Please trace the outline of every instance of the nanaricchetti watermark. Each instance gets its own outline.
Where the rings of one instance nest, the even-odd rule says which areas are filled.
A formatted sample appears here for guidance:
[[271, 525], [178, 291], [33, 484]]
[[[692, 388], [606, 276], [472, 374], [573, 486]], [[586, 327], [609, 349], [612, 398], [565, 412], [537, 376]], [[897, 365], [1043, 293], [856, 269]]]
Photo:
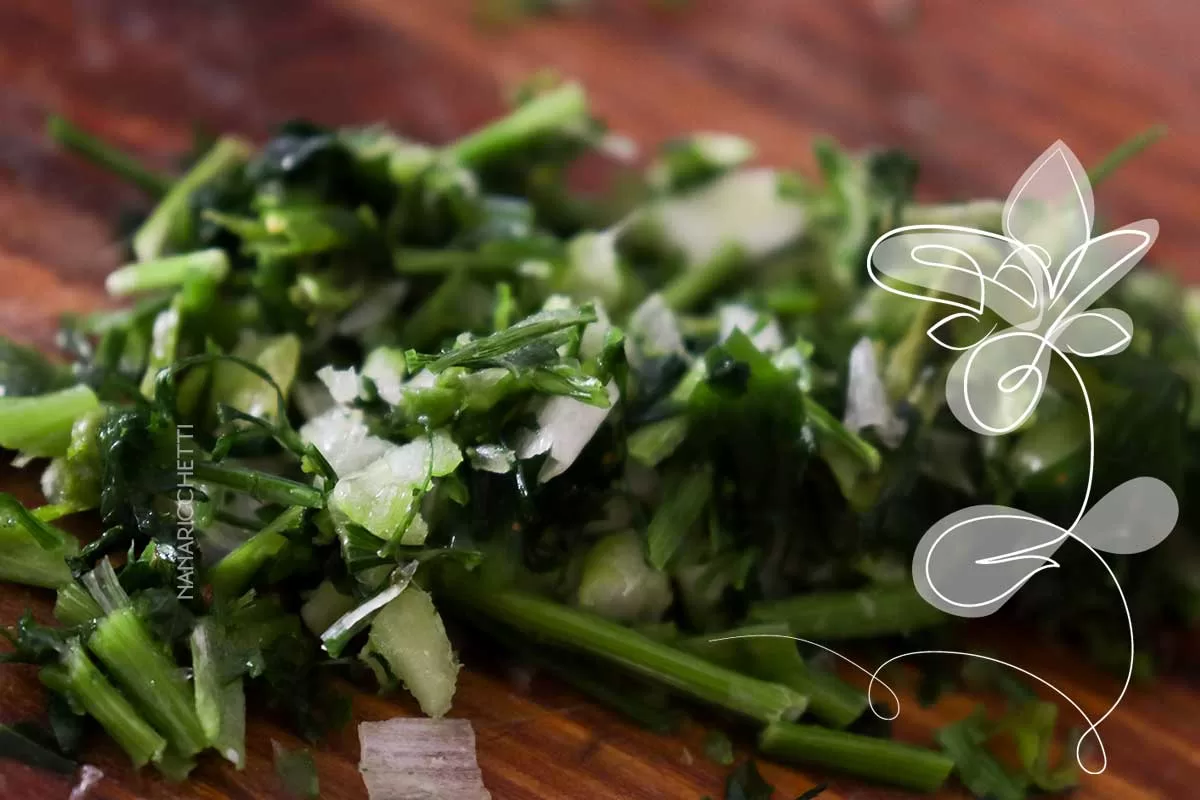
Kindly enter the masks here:
[[177, 554], [176, 584], [178, 600], [189, 600], [193, 598], [194, 584], [193, 577], [194, 573], [193, 558], [195, 511], [195, 485], [192, 481], [194, 468], [192, 442], [192, 425], [182, 424], [177, 427], [177, 452], [176, 465], [177, 477], [175, 502], [176, 508], [176, 536], [175, 547]]

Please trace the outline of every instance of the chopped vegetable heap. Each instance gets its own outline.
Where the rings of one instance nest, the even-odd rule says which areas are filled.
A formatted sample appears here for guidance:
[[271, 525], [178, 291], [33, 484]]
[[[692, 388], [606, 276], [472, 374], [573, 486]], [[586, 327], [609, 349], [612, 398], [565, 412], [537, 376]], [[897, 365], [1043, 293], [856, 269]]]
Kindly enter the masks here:
[[[877, 235], [900, 224], [933, 221], [999, 229], [1000, 203], [913, 204], [917, 165], [899, 151], [848, 153], [827, 140], [816, 143], [817, 177], [751, 165], [755, 147], [737, 136], [704, 132], [667, 142], [643, 170], [617, 162], [613, 190], [589, 195], [567, 180], [579, 159], [618, 160], [621, 142], [591, 116], [579, 86], [538, 82], [523, 89], [511, 114], [441, 148], [378, 127], [335, 129], [288, 122], [260, 149], [232, 136], [207, 143], [180, 176], [152, 172], [60, 119], [50, 122], [56, 140], [127, 177], [156, 201], [128, 241], [131, 259], [105, 282], [126, 307], [63, 320], [60, 343], [69, 365], [0, 341], [0, 445], [41, 469], [45, 504], [28, 509], [7, 494], [0, 499], [0, 578], [57, 591], [56, 628], [21, 619], [3, 659], [37, 664], [52, 699], [53, 737], [0, 728], [2, 752], [61, 769], [85, 719], [101, 726], [140, 765], [181, 779], [207, 751], [243, 767], [247, 707], [273, 709], [310, 740], [348, 720], [335, 675], [407, 693], [433, 718], [451, 710], [463, 644], [480, 638], [656, 730], [672, 730], [682, 707], [757, 736], [763, 753], [920, 790], [936, 790], [953, 771], [979, 796], [1010, 799], [1074, 784], [1075, 771], [1050, 765], [1055, 707], [1015, 693], [1004, 720], [971, 717], [941, 731], [936, 750], [891, 741], [868, 729], [867, 697], [788, 637], [895, 653], [898, 637], [943, 644], [958, 631], [915, 592], [908, 570], [915, 543], [936, 519], [973, 503], [1013, 503], [1054, 521], [1077, 510], [1088, 435], [1074, 382], [1051, 383], [1034, 419], [1017, 436], [984, 440], [955, 423], [942, 393], [950, 358], [926, 339], [927, 307], [870, 286], [864, 256]], [[1113, 558], [1142, 635], [1157, 639], [1200, 615], [1200, 571], [1190, 487], [1199, 477], [1200, 297], [1156, 272], [1124, 280], [1114, 304], [1136, 316], [1134, 343], [1122, 354], [1086, 365], [1102, 449], [1095, 495], [1129, 477], [1128, 464], [1166, 481], [1183, 501], [1182, 532], [1146, 556]], [[1068, 636], [1104, 664], [1126, 656], [1105, 634], [1118, 600], [1087, 557], [1037, 577], [1005, 608], [1010, 618]], [[729, 797], [769, 797], [751, 764], [730, 780]], [[286, 779], [315, 797], [311, 763], [287, 754]], [[993, 758], [988, 741], [1012, 734], [1020, 763]], [[58, 526], [78, 514], [98, 533], [81, 542]], [[709, 749], [731, 764], [731, 744], [717, 735]]]

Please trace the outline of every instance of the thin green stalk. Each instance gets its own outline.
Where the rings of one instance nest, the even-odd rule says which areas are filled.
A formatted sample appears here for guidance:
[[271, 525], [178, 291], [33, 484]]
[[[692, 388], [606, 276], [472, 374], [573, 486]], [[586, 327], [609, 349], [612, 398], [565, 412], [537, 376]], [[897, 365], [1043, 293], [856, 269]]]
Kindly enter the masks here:
[[130, 703], [104, 676], [89, 658], [77, 640], [69, 646], [63, 657], [63, 665], [44, 668], [40, 674], [42, 682], [50, 688], [72, 699], [97, 721], [131, 758], [136, 768], [150, 761], [158, 761], [162, 756], [168, 742], [143, 719]]
[[805, 697], [784, 686], [748, 677], [657, 641], [615, 623], [534, 595], [514, 590], [490, 591], [471, 585], [472, 577], [453, 583], [447, 598], [475, 614], [484, 615], [546, 643], [583, 652], [663, 684], [691, 697], [765, 723], [798, 718], [808, 704]]
[[67, 558], [75, 555], [79, 548], [74, 537], [67, 537], [60, 543], [48, 549], [34, 539], [27, 530], [16, 525], [0, 525], [0, 581], [4, 581], [45, 588], [57, 588], [71, 581], [71, 572], [66, 563]]
[[874, 637], [907, 633], [947, 622], [949, 617], [923, 599], [911, 584], [871, 587], [858, 591], [806, 594], [779, 601], [757, 604], [751, 608], [750, 616], [755, 621], [785, 622], [794, 636], [815, 641]]
[[242, 677], [226, 682], [221, 667], [221, 655], [225, 645], [221, 628], [209, 618], [199, 622], [193, 630], [190, 641], [193, 668], [196, 712], [208, 743], [239, 769], [245, 764], [245, 702]]
[[101, 616], [129, 606], [130, 601], [129, 597], [121, 585], [110, 560], [106, 557], [100, 560], [98, 564], [81, 578], [81, 582], [101, 610]]
[[249, 495], [262, 502], [302, 506], [306, 508], [324, 508], [324, 493], [311, 486], [256, 470], [210, 462], [197, 462], [194, 466], [195, 478], [199, 481], [223, 486]]
[[342, 593], [333, 582], [327, 578], [308, 596], [300, 610], [301, 617], [309, 631], [318, 637], [335, 622], [355, 607], [358, 603], [352, 595]]
[[665, 483], [663, 501], [659, 506], [650, 522], [646, 532], [648, 561], [655, 570], [664, 570], [705, 510], [712, 492], [712, 470], [710, 464], [703, 464], [696, 468], [670, 475]]
[[[1003, 200], [987, 198], [956, 203], [934, 204], [912, 204], [903, 209], [901, 222], [905, 225], [951, 225], [975, 228], [998, 233], [1003, 232]], [[1087, 172], [1089, 180], [1094, 188], [1109, 177], [1121, 166], [1164, 136], [1168, 131], [1165, 125], [1157, 124], [1137, 134], [1118, 146]]]
[[787, 626], [780, 623], [766, 623], [682, 640], [678, 644], [681, 648], [721, 665], [744, 671], [758, 678], [783, 684], [809, 697], [809, 713], [834, 727], [844, 728], [858, 718], [869, 704], [866, 694], [828, 672], [812, 669], [805, 663]]
[[677, 312], [689, 311], [710, 297], [724, 284], [744, 268], [746, 259], [741, 248], [735, 245], [723, 246], [707, 263], [688, 267], [664, 286], [661, 291], [662, 298], [667, 306]]
[[404, 322], [400, 332], [400, 341], [408, 343], [417, 348], [423, 348], [435, 343], [446, 330], [450, 320], [455, 318], [455, 310], [466, 282], [466, 270], [459, 269], [450, 273]]
[[[681, 716], [676, 710], [650, 702], [646, 697], [641, 697], [625, 688], [619, 688], [604, 678], [599, 670], [581, 669], [578, 664], [564, 664], [561, 660], [561, 654], [548, 653], [537, 648], [505, 642], [515, 650], [520, 661], [548, 674], [604, 706], [624, 715], [645, 729], [667, 736], [678, 729]], [[664, 692], [661, 700], [667, 700]]]
[[131, 156], [87, 132], [61, 116], [53, 115], [47, 120], [47, 132], [54, 141], [99, 166], [132, 183], [154, 198], [160, 198], [168, 192], [173, 182], [171, 177], [150, 169]]
[[236, 138], [226, 137], [217, 141], [186, 175], [175, 182], [149, 217], [134, 235], [132, 245], [138, 261], [149, 261], [169, 254], [173, 248], [178, 248], [190, 239], [192, 220], [189, 200], [193, 192], [228, 171], [245, 163], [249, 158], [251, 150], [248, 144]]
[[203, 278], [219, 284], [227, 275], [230, 267], [228, 257], [219, 247], [131, 263], [117, 269], [107, 276], [105, 286], [110, 295], [123, 296], [136, 293], [178, 288], [191, 278]]
[[1119, 145], [1096, 165], [1088, 171], [1088, 178], [1094, 188], [1116, 171], [1120, 166], [1146, 149], [1168, 133], [1166, 125], [1159, 123], [1137, 134]]
[[805, 394], [803, 398], [804, 409], [808, 420], [812, 425], [818, 437], [837, 447], [849, 455], [863, 467], [872, 473], [877, 472], [882, 464], [882, 457], [876, 448], [860, 436], [847, 429], [843, 423], [834, 416], [817, 401]]
[[55, 619], [64, 626], [73, 627], [85, 624], [97, 619], [103, 615], [103, 610], [82, 585], [72, 580], [59, 587], [53, 612]]
[[689, 429], [689, 422], [686, 416], [678, 415], [646, 424], [631, 433], [627, 441], [627, 452], [632, 459], [648, 467], [655, 467], [678, 449], [687, 436]]
[[4, 758], [39, 769], [55, 772], [64, 775], [70, 775], [77, 769], [78, 763], [28, 737], [19, 730], [4, 724], [0, 724], [0, 751]]
[[434, 358], [424, 366], [435, 374], [454, 366], [472, 366], [492, 360], [509, 353], [537, 339], [569, 328], [582, 326], [597, 320], [593, 308], [586, 306], [578, 310], [544, 312], [530, 317], [504, 330], [476, 339]]
[[437, 250], [406, 248], [393, 251], [393, 263], [395, 271], [404, 275], [434, 275], [450, 273], [460, 269], [473, 273], [484, 272], [504, 272], [514, 270], [518, 264], [511, 258], [502, 258], [492, 254], [474, 251], [449, 249]]
[[294, 506], [281, 513], [262, 529], [220, 560], [208, 573], [208, 580], [217, 599], [231, 599], [241, 595], [249, 585], [255, 574], [270, 560], [280, 553], [288, 543], [288, 537], [283, 533], [301, 525], [306, 508], [299, 506]]
[[100, 406], [99, 399], [85, 383], [68, 388], [41, 395], [25, 397], [0, 397], [0, 447], [34, 457], [54, 457], [64, 455], [70, 442], [71, 430], [76, 420]]
[[420, 563], [414, 560], [393, 572], [390, 583], [375, 595], [346, 612], [320, 634], [323, 649], [336, 659], [348, 643], [368, 626], [377, 614], [408, 587]]
[[813, 726], [778, 722], [768, 725], [759, 738], [759, 747], [765, 753], [781, 760], [832, 769], [865, 778], [923, 792], [935, 792], [946, 782], [953, 768], [953, 761], [938, 752], [902, 743]]
[[895, 400], [907, 398], [912, 390], [931, 343], [927, 332], [941, 312], [939, 304], [933, 301], [940, 295], [940, 291], [934, 290], [927, 295], [929, 302], [922, 303], [914, 315], [901, 339], [894, 345], [889, 354], [887, 366], [883, 370], [884, 381], [889, 397]]
[[120, 684], [133, 698], [142, 714], [165, 736], [175, 752], [186, 758], [206, 748], [207, 741], [194, 707], [187, 680], [178, 666], [168, 656], [163, 646], [154, 640], [132, 608], [127, 607], [116, 610], [100, 621], [88, 641], [88, 646]]
[[951, 225], [975, 228], [998, 233], [1002, 231], [1002, 222], [1004, 201], [989, 198], [956, 203], [934, 204], [916, 204], [905, 206], [902, 211], [901, 220], [902, 225]]
[[508, 115], [458, 140], [445, 149], [447, 154], [465, 165], [473, 166], [502, 155], [540, 136], [584, 123], [587, 117], [587, 100], [583, 89], [578, 84], [569, 84], [537, 96]]

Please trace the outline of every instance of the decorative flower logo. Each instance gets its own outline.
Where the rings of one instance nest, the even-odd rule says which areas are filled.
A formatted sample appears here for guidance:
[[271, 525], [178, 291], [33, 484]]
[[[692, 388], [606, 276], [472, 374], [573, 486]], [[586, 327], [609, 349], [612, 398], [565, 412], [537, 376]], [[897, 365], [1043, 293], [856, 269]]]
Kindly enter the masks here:
[[[949, 650], [920, 650], [891, 657], [872, 671], [818, 642], [788, 637], [821, 648], [857, 667], [891, 694], [895, 712], [872, 711], [885, 720], [899, 715], [898, 697], [879, 676], [892, 663], [911, 656], [940, 654], [979, 658], [1009, 667], [1046, 686], [1074, 708], [1088, 725], [1075, 750], [1076, 761], [1089, 774], [1104, 772], [1108, 759], [1097, 727], [1120, 705], [1132, 678], [1135, 649], [1133, 624], [1121, 585], [1099, 552], [1134, 554], [1157, 545], [1174, 529], [1180, 508], [1171, 487], [1152, 477], [1137, 477], [1118, 486], [1089, 507], [1095, 463], [1095, 426], [1086, 386], [1070, 357], [1092, 358], [1118, 353], [1132, 341], [1130, 316], [1116, 308], [1089, 308], [1137, 264], [1156, 238], [1158, 223], [1147, 219], [1093, 238], [1093, 202], [1090, 181], [1075, 155], [1060, 140], [1044, 152], [1018, 181], [1003, 207], [1002, 234], [952, 225], [916, 225], [897, 228], [881, 236], [868, 251], [868, 270], [873, 281], [889, 292], [953, 310], [926, 331], [941, 346], [960, 353], [947, 376], [947, 403], [961, 424], [982, 435], [999, 436], [1018, 430], [1030, 417], [1042, 396], [1053, 356], [1058, 356], [1077, 381], [1089, 421], [1087, 484], [1075, 521], [1065, 528], [1019, 509], [982, 504], [947, 515], [924, 534], [913, 556], [912, 573], [917, 589], [928, 602], [952, 615], [981, 618], [996, 611], [1038, 572], [1060, 566], [1051, 556], [1070, 538], [1098, 557], [1121, 599], [1130, 647], [1126, 680], [1118, 697], [1104, 713], [1093, 720], [1063, 689], [1020, 666], [985, 655]], [[1100, 763], [1094, 770], [1084, 763], [1082, 746], [1090, 737], [1097, 744]], [[738, 639], [781, 634], [740, 634]], [[983, 335], [962, 336], [972, 326]]]
[[[1016, 430], [1031, 416], [1042, 394], [1051, 354], [1094, 357], [1118, 353], [1131, 341], [1132, 324], [1127, 314], [1115, 308], [1088, 308], [1138, 263], [1158, 234], [1155, 220], [1144, 220], [1093, 238], [1093, 198], [1088, 176], [1073, 153], [1060, 140], [1044, 152], [1018, 181], [1003, 208], [1003, 234], [951, 225], [918, 225], [898, 228], [878, 238], [867, 255], [871, 280], [889, 292], [957, 310], [931, 326], [927, 335], [943, 347], [962, 352], [949, 377], [946, 394], [956, 416], [966, 427], [985, 435], [1001, 435]], [[955, 344], [946, 335], [968, 324], [981, 327], [991, 322], [986, 333], [971, 344]], [[921, 294], [904, 288], [905, 284], [929, 290]], [[1001, 321], [1012, 327], [997, 332]]]
[[[868, 256], [871, 279], [887, 291], [954, 309], [926, 332], [937, 344], [960, 353], [947, 378], [947, 403], [961, 424], [982, 435], [997, 436], [1015, 431], [1027, 422], [1042, 396], [1053, 357], [1057, 355], [1078, 381], [1090, 423], [1088, 484], [1076, 520], [1066, 529], [1021, 510], [983, 504], [944, 517], [924, 535], [913, 558], [913, 574], [918, 589], [929, 602], [949, 613], [973, 618], [993, 613], [1033, 575], [1059, 565], [1050, 556], [1068, 537], [1109, 553], [1133, 553], [1156, 546], [1175, 526], [1179, 508], [1171, 488], [1157, 479], [1139, 476], [1117, 487], [1088, 509], [1094, 466], [1094, 423], [1087, 389], [1070, 358], [1104, 356], [1122, 351], [1132, 339], [1132, 322], [1126, 313], [1116, 308], [1089, 308], [1137, 264], [1157, 236], [1157, 222], [1145, 220], [1093, 237], [1093, 195], [1085, 170], [1061, 140], [1045, 151], [1018, 181], [1003, 208], [1003, 234], [955, 226], [927, 225], [900, 227], [877, 239]], [[987, 330], [964, 345], [949, 335], [965, 326]]]

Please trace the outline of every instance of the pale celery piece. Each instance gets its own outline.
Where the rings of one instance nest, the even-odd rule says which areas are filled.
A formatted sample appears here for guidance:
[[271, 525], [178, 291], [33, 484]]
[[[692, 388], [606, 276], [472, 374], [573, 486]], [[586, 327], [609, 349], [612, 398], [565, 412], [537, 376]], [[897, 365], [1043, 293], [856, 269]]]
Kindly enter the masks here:
[[598, 300], [606, 306], [614, 307], [619, 304], [626, 290], [627, 282], [616, 247], [617, 231], [605, 231], [600, 233], [589, 232], [578, 234], [567, 246], [568, 259], [567, 268], [560, 280], [558, 289], [580, 302]]
[[[235, 362], [222, 360], [215, 364], [212, 378], [211, 397], [213, 402], [224, 404], [251, 415], [271, 419], [277, 414], [278, 395], [268, 382]], [[301, 345], [299, 338], [292, 334], [262, 339], [248, 337], [243, 339], [234, 350], [233, 355], [255, 364], [264, 370], [286, 395], [295, 377], [299, 364]]]
[[78, 552], [78, 544], [74, 537], [48, 523], [74, 511], [70, 507], [47, 505], [29, 511], [12, 495], [0, 493], [0, 578], [29, 585], [56, 588], [69, 582], [72, 576], [64, 560]]
[[450, 709], [460, 666], [451, 646], [441, 619], [429, 595], [414, 584], [409, 586], [381, 610], [372, 623], [369, 638], [371, 649], [385, 660], [393, 675], [400, 679], [418, 702], [423, 712], [432, 717], [443, 717]]
[[331, 580], [323, 580], [305, 602], [301, 608], [300, 614], [306, 626], [313, 634], [318, 636], [344, 615], [355, 607], [356, 603], [354, 597], [340, 592]]
[[64, 455], [70, 443], [73, 425], [78, 418], [99, 407], [100, 403], [94, 392], [86, 385], [81, 384], [45, 395], [23, 397], [0, 397], [0, 448], [19, 451], [25, 458], [52, 457]]
[[239, 769], [245, 765], [245, 702], [243, 682], [240, 676], [228, 681], [222, 662], [226, 645], [222, 628], [209, 618], [199, 622], [193, 630], [190, 640], [192, 658], [196, 713], [208, 743]]
[[628, 623], [658, 621], [672, 601], [672, 593], [668, 576], [647, 563], [641, 538], [634, 530], [611, 534], [598, 541], [585, 556], [582, 575], [575, 602], [581, 607], [607, 618]]
[[98, 441], [99, 428], [108, 413], [106, 407], [100, 406], [77, 418], [72, 425], [69, 444], [65, 454], [52, 460], [41, 477], [41, 489], [48, 502], [55, 505], [80, 510], [96, 507], [99, 503], [103, 463]]
[[26, 522], [6, 509], [0, 507], [0, 580], [47, 588], [56, 588], [71, 582], [71, 572], [66, 563], [66, 558], [75, 555], [79, 549], [77, 541], [71, 536], [55, 529], [49, 528], [57, 539], [54, 543], [38, 541]]
[[181, 305], [183, 294], [179, 294], [168, 308], [158, 314], [154, 321], [149, 356], [149, 361], [140, 386], [142, 394], [148, 398], [153, 398], [156, 387], [156, 381], [160, 371], [168, 368], [175, 362], [178, 343], [180, 326], [182, 322]]
[[429, 487], [431, 479], [447, 475], [455, 470], [462, 461], [461, 451], [446, 430], [436, 430], [429, 435], [390, 449], [381, 457], [363, 469], [340, 480], [330, 495], [329, 506], [336, 516], [362, 527], [380, 538], [390, 540], [399, 534], [401, 544], [419, 544], [417, 533], [425, 529], [423, 525], [412, 525], [416, 516], [416, 504]]

